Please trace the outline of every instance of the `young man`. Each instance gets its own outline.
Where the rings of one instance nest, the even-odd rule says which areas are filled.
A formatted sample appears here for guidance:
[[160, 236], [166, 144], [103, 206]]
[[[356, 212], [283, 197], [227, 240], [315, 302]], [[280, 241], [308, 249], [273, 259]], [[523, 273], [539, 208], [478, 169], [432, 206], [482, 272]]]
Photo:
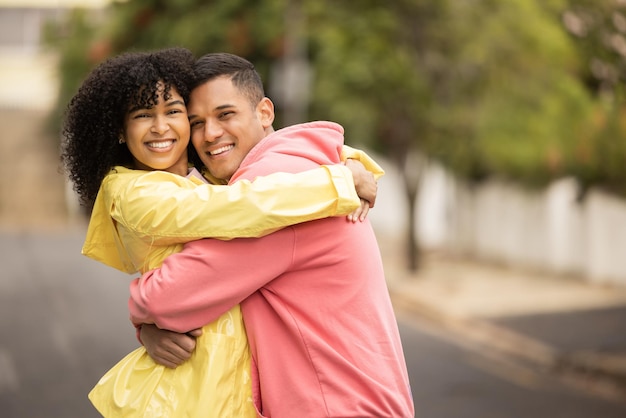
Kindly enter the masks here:
[[[252, 376], [253, 401], [262, 417], [413, 417], [414, 413], [406, 367], [396, 322], [389, 298], [379, 251], [370, 222], [350, 223], [343, 218], [327, 218], [290, 227], [262, 238], [225, 241], [207, 239], [187, 244], [182, 252], [166, 259], [161, 268], [148, 273], [131, 283], [130, 315], [136, 324], [153, 323], [162, 328], [185, 332], [211, 321], [237, 303], [241, 305], [253, 359]], [[273, 132], [273, 104], [264, 95], [261, 81], [250, 62], [229, 54], [209, 54], [199, 59], [196, 68], [201, 82], [192, 92], [188, 109], [192, 132], [192, 141], [208, 171], [215, 177], [233, 182], [277, 171], [297, 172], [319, 165], [320, 158], [335, 153], [343, 133], [339, 125], [323, 122], [300, 125]]]

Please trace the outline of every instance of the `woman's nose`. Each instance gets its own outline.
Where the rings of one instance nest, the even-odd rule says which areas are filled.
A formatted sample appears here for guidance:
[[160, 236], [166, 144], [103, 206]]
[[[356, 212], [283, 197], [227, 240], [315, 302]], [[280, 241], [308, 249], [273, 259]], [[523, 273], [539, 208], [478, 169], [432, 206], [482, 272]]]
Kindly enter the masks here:
[[152, 132], [160, 135], [164, 134], [169, 128], [169, 126], [165, 119], [166, 118], [159, 117], [157, 116], [154, 120], [151, 129]]

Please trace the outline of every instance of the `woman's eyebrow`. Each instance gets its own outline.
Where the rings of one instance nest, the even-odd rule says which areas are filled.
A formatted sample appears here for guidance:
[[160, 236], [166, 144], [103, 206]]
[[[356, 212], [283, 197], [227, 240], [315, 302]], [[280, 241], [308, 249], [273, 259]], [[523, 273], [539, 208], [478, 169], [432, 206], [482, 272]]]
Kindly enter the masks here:
[[180, 100], [173, 100], [175, 101], [166, 102], [166, 106], [170, 106], [179, 105], [185, 106], [185, 105], [184, 101]]
[[[178, 105], [185, 106], [185, 105], [184, 101], [180, 100], [173, 100], [175, 101], [170, 101], [165, 103], [166, 108], [167, 107], [174, 106]], [[148, 110], [153, 108], [155, 106], [148, 107], [140, 106], [136, 106], [129, 109], [128, 113], [132, 113], [141, 110]]]

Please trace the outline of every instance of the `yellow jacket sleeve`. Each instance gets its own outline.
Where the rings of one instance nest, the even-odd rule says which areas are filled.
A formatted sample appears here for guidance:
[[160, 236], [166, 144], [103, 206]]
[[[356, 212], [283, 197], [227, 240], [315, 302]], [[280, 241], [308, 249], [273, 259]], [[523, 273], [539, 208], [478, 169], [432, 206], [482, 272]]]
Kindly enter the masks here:
[[204, 184], [199, 185], [186, 178], [160, 171], [146, 172], [127, 180], [118, 175], [106, 176], [102, 190], [112, 197], [108, 210], [111, 218], [125, 228], [147, 237], [160, 244], [177, 243], [208, 237], [227, 239], [237, 237], [259, 237], [289, 225], [326, 217], [347, 214], [357, 208], [359, 203], [350, 171], [341, 165], [326, 166], [296, 174], [276, 173], [249, 181], [239, 181], [229, 186]]
[[345, 162], [348, 159], [352, 159], [360, 161], [368, 171], [369, 171], [374, 175], [375, 179], [378, 179], [384, 175], [384, 171], [381, 166], [377, 163], [367, 154], [364, 151], [356, 149], [346, 145], [343, 145], [341, 153], [341, 160]]

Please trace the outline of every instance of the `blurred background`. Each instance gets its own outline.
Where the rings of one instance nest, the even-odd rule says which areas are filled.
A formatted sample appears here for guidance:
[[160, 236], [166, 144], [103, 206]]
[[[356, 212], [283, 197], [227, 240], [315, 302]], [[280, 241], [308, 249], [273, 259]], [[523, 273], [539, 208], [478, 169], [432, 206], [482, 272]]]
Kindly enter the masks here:
[[[620, 0], [481, 1], [439, 0], [368, 1], [353, 5], [343, 2], [269, 0], [265, 1], [135, 0], [1, 0], [1, 105], [12, 129], [32, 129], [23, 134], [41, 139], [34, 146], [39, 152], [56, 149], [62, 112], [88, 71], [107, 57], [130, 49], [147, 50], [177, 45], [187, 47], [198, 55], [213, 51], [229, 51], [254, 61], [278, 110], [277, 127], [315, 119], [335, 120], [346, 128], [346, 142], [378, 154], [395, 186], [392, 198], [381, 199], [382, 233], [404, 242], [407, 269], [418, 270], [421, 250], [442, 249], [491, 261], [581, 276], [586, 280], [626, 283], [626, 265], [619, 256], [626, 247], [625, 189], [626, 122], [623, 96], [626, 49], [626, 5]], [[1, 221], [10, 224], [15, 216], [30, 224], [33, 216], [14, 198], [0, 199]], [[17, 146], [4, 141], [3, 160], [16, 163], [35, 156], [22, 139]], [[36, 189], [16, 183], [13, 176], [2, 176], [6, 193], [26, 195]], [[71, 202], [28, 206], [45, 206], [45, 218], [75, 211]], [[56, 189], [48, 187], [34, 194], [54, 201]], [[33, 135], [36, 123], [18, 123], [21, 116], [32, 122], [44, 119], [43, 131]], [[21, 167], [53, 164], [54, 158], [46, 158]]]
[[[0, 141], [0, 227], [7, 274], [25, 275], [11, 254], [17, 249], [28, 263], [45, 263], [50, 280], [74, 263], [108, 293], [116, 273], [79, 257], [81, 242], [87, 220], [58, 165], [59, 129], [65, 107], [89, 70], [108, 57], [124, 51], [184, 46], [198, 55], [219, 50], [239, 54], [254, 63], [265, 81], [267, 94], [278, 105], [275, 128], [315, 119], [333, 120], [345, 126], [346, 143], [375, 155], [388, 174], [380, 180], [380, 194], [370, 218], [378, 235], [394, 298], [414, 293], [408, 311], [428, 303], [446, 313], [458, 314], [463, 295], [483, 293], [460, 316], [487, 318], [485, 294], [498, 300], [530, 293], [527, 281], [552, 284], [540, 312], [559, 310], [559, 299], [577, 285], [577, 305], [560, 309], [576, 311], [607, 304], [620, 312], [607, 327], [607, 335], [626, 334], [626, 299], [626, 165], [626, 0], [363, 0], [356, 2], [321, 0], [0, 0], [0, 125], [5, 136]], [[118, 321], [126, 339], [101, 359], [107, 365], [135, 343], [125, 321], [124, 303], [127, 279], [115, 283], [119, 301], [114, 319], [94, 312], [83, 319], [95, 346], [99, 334], [93, 323], [112, 329], [111, 320]], [[24, 416], [7, 395], [21, 387], [8, 350], [0, 345], [0, 406], [13, 405], [13, 416]], [[21, 285], [6, 276], [2, 301], [20, 310]], [[41, 261], [42, 253], [53, 247], [71, 251]], [[611, 342], [612, 354], [626, 354], [626, 344]], [[517, 286], [479, 288], [488, 280]], [[537, 297], [519, 305], [537, 307]], [[432, 414], [427, 416], [456, 417], [460, 414]], [[532, 334], [532, 325], [523, 334]]]

